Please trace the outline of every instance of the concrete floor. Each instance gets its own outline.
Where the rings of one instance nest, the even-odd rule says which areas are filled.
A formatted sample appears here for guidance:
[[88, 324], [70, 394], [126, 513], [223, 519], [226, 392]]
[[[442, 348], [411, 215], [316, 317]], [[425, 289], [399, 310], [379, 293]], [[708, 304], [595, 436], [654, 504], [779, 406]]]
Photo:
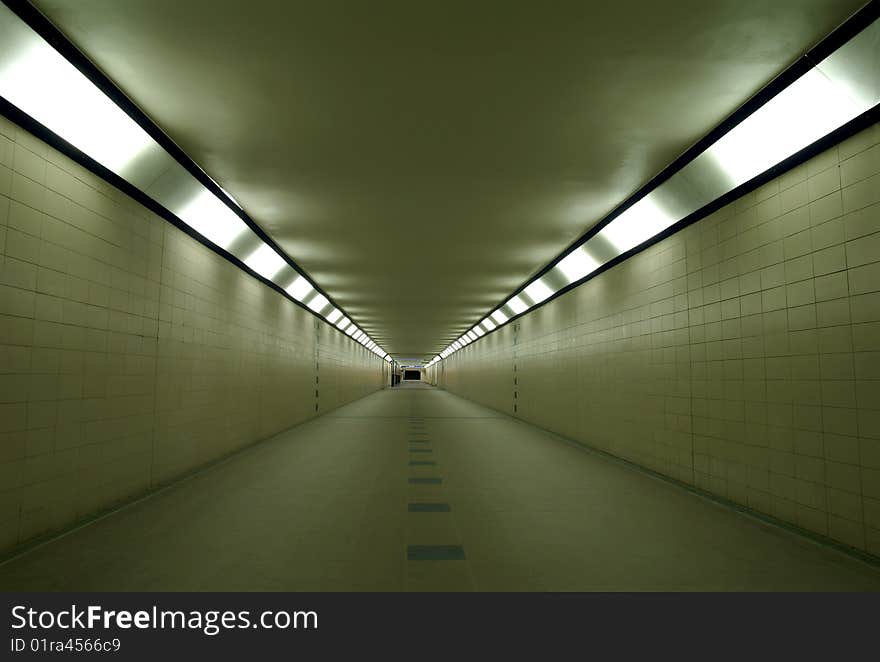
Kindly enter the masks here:
[[831, 549], [749, 518], [666, 483], [584, 451], [538, 429], [448, 393], [419, 384], [379, 392], [277, 436], [168, 489], [0, 565], [0, 590], [280, 590], [284, 591], [337, 590], [880, 590], [880, 570]]

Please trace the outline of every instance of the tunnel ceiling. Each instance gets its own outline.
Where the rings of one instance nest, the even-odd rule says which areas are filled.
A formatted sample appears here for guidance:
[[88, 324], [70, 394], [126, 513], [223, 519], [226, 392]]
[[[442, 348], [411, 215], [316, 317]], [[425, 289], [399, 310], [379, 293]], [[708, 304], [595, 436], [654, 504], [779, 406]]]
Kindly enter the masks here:
[[407, 3], [280, 3], [275, 0], [40, 0], [35, 4], [238, 202], [380, 345], [396, 356], [426, 356], [444, 348], [624, 198], [639, 187], [862, 5], [861, 0], [730, 0], [540, 3], [481, 2]]

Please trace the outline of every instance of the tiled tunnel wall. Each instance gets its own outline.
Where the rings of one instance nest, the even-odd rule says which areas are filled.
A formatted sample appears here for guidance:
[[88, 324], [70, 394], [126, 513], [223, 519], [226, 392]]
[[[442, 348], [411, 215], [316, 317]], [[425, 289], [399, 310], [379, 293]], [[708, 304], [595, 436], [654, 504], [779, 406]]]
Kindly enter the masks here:
[[0, 417], [0, 551], [69, 524], [245, 446], [382, 387], [385, 361], [242, 271], [23, 130], [0, 117]]
[[880, 556], [880, 125], [873, 126], [702, 220], [452, 355], [434, 369], [438, 383], [451, 391], [851, 547]]

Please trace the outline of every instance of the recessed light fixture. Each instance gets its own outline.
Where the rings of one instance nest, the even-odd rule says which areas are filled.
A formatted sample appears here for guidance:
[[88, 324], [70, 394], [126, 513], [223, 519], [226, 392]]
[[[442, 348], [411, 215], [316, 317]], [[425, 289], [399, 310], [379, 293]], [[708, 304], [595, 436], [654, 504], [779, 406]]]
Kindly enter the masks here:
[[316, 313], [320, 313], [329, 303], [328, 299], [324, 295], [320, 293], [316, 293], [314, 297], [305, 304]]
[[[871, 107], [852, 98], [846, 87], [821, 72], [821, 63], [818, 68], [811, 69], [726, 134], [709, 148], [708, 154], [717, 161], [728, 176], [731, 186], [737, 186], [749, 180]], [[875, 63], [875, 76], [880, 76]]]
[[525, 288], [524, 292], [527, 297], [532, 300], [533, 304], [537, 304], [545, 300], [551, 296], [553, 292], [541, 279], [537, 279]]
[[97, 87], [58, 52], [36, 34], [23, 31], [11, 22], [12, 16], [0, 15], [0, 42], [6, 42], [0, 50], [0, 95], [20, 109], [116, 174], [124, 175], [128, 166], [150, 147], [156, 144], [148, 134]]
[[[161, 138], [155, 140], [150, 133], [155, 127], [143, 114], [131, 115], [113, 100], [118, 90], [86, 60], [68, 60], [61, 45], [58, 51], [51, 43], [63, 44], [65, 37], [50, 27], [47, 19], [36, 15], [23, 19], [6, 4], [0, 4], [0, 96], [14, 108], [5, 113], [14, 121], [22, 124], [18, 111], [35, 122], [31, 131], [100, 177], [147, 204], [156, 202], [207, 244], [220, 249], [221, 256], [237, 258], [256, 274], [280, 286], [290, 272], [285, 256], [262, 240], [235, 198], [205, 172], [195, 174], [196, 165]], [[301, 303], [313, 294], [314, 286], [300, 275], [286, 290], [297, 301]], [[322, 295], [317, 295], [307, 306], [318, 313], [331, 303]], [[344, 314], [332, 305], [327, 320], [332, 324]], [[38, 31], [52, 36], [43, 38]]]
[[623, 253], [656, 235], [668, 227], [674, 222], [673, 218], [663, 211], [657, 203], [653, 194], [648, 194], [625, 211], [600, 231], [599, 235], [607, 239], [619, 253]]
[[493, 312], [491, 316], [493, 320], [499, 324], [502, 324], [508, 320], [508, 317], [500, 309]]
[[295, 300], [301, 302], [312, 292], [314, 288], [304, 276], [298, 276], [286, 290]]
[[[536, 279], [502, 306], [517, 315], [527, 309], [529, 300], [535, 305], [550, 298], [555, 292], [551, 284], [563, 280], [570, 284], [584, 279], [604, 264], [637, 247], [661, 236], [677, 223], [684, 220], [697, 221], [707, 206], [743, 185], [757, 186], [757, 177], [767, 176], [771, 169], [800, 154], [804, 159], [828, 145], [816, 142], [843, 127], [847, 130], [837, 138], [847, 137], [877, 121], [867, 113], [880, 104], [880, 76], [877, 69], [880, 22], [868, 4], [846, 23], [855, 34], [827, 56], [830, 44], [827, 40], [808, 53], [773, 83], [774, 91], [759, 107], [745, 106], [731, 116], [729, 129], [700, 153], [687, 155], [689, 160], [651, 189], [637, 192], [639, 199], [609, 221], [597, 223], [598, 230], [561, 258], [546, 279]], [[474, 328], [490, 332], [509, 318], [500, 309], [495, 311]], [[446, 358], [454, 344], [439, 355]]]
[[179, 218], [207, 239], [219, 247], [227, 249], [241, 236], [251, 231], [244, 222], [238, 216], [207, 189], [204, 189], [187, 203], [177, 209], [173, 210]]
[[596, 269], [599, 265], [596, 260], [586, 253], [583, 247], [578, 247], [572, 251], [555, 266], [561, 272], [570, 284], [571, 283], [581, 279]]
[[525, 304], [519, 296], [515, 296], [507, 301], [505, 305], [513, 311], [515, 315], [524, 312], [528, 307], [526, 303]]
[[286, 263], [282, 257], [277, 253], [267, 244], [262, 244], [244, 260], [244, 263], [253, 270], [267, 279], [272, 280], [278, 272]]

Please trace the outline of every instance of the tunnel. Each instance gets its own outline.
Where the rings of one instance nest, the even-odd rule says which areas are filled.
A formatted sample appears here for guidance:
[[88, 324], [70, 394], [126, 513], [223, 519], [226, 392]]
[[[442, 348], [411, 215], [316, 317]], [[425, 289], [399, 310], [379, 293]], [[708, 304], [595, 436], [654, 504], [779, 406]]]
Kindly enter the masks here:
[[0, 12], [0, 586], [2, 592], [262, 592], [516, 593], [878, 591], [880, 584], [880, 6], [876, 0], [752, 0], [519, 3], [295, 3], [188, 0], [4, 0]]

